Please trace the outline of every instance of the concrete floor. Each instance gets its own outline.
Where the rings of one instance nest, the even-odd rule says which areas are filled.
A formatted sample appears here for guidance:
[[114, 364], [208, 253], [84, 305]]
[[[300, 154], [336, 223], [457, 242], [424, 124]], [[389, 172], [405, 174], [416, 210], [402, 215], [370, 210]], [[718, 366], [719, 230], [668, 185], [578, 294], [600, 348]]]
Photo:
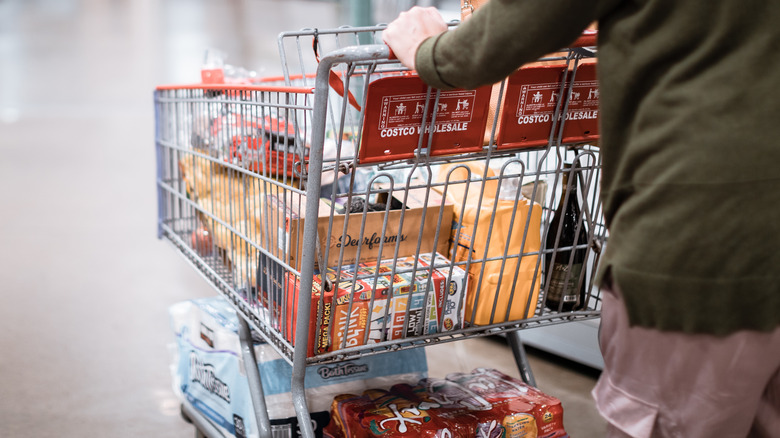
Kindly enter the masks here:
[[[192, 437], [194, 429], [182, 420], [171, 387], [167, 346], [172, 340], [167, 313], [168, 306], [184, 299], [213, 295], [213, 290], [167, 244], [156, 239], [154, 124], [152, 93], [154, 85], [197, 81], [204, 48], [217, 47], [230, 55], [229, 61], [271, 76], [279, 71], [276, 38], [278, 32], [309, 27], [334, 27], [345, 22], [336, 2], [277, 1], [135, 0], [0, 0], [0, 291], [0, 374], [4, 377], [0, 392], [0, 437], [144, 436], [149, 437]], [[540, 388], [563, 401], [566, 428], [573, 437], [603, 437], [605, 428], [589, 395], [599, 372], [531, 349], [530, 358]], [[434, 346], [427, 350], [433, 376], [487, 365], [518, 376], [510, 350], [500, 338], [471, 340]]]

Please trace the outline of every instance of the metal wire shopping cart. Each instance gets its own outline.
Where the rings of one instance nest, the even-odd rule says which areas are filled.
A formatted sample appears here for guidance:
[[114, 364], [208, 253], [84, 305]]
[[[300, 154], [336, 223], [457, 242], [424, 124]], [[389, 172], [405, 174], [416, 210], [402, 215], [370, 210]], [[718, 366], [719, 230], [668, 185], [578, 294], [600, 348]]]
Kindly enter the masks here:
[[[171, 242], [205, 279], [232, 303], [242, 317], [240, 335], [245, 346], [251, 345], [249, 330], [256, 331], [293, 365], [293, 398], [303, 436], [313, 436], [304, 391], [304, 367], [480, 336], [506, 334], [525, 380], [534, 383], [519, 338], [522, 329], [599, 317], [601, 293], [593, 283], [597, 261], [607, 236], [599, 200], [598, 101], [592, 34], [568, 49], [520, 69], [500, 85], [474, 90], [432, 90], [393, 59], [379, 37], [382, 27], [292, 31], [279, 36], [279, 47], [285, 76], [238, 84], [206, 84], [158, 87], [155, 94], [159, 216], [158, 236]], [[247, 366], [260, 436], [272, 436], [257, 370]], [[195, 410], [186, 404], [183, 408], [205, 434], [219, 436]], [[245, 347], [243, 360], [253, 363], [252, 348]]]

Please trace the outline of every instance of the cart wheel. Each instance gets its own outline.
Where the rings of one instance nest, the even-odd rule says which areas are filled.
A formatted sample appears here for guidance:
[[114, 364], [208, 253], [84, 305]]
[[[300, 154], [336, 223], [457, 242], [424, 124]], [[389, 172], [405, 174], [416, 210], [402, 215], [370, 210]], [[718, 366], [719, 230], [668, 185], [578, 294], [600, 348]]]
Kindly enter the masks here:
[[185, 412], [184, 407], [183, 405], [180, 405], [180, 413], [182, 418], [188, 423], [192, 424], [192, 420], [189, 417]]

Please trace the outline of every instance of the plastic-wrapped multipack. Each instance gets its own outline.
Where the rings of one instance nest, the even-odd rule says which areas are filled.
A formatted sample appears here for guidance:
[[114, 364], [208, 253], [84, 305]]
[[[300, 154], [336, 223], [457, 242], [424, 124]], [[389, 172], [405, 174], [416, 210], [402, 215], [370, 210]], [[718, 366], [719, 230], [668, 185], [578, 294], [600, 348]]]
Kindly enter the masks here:
[[[172, 305], [169, 310], [172, 328], [176, 336], [172, 367], [175, 393], [189, 403], [225, 434], [240, 437], [257, 437], [258, 433], [238, 333], [238, 317], [232, 306], [221, 296], [187, 301]], [[373, 355], [334, 364], [307, 366], [305, 381], [307, 402], [317, 436], [322, 436], [322, 431], [329, 421], [329, 407], [335, 396], [347, 392], [360, 392], [377, 387], [389, 387], [398, 383], [414, 383], [427, 376], [427, 365], [424, 349], [409, 349], [386, 355]], [[273, 432], [296, 434], [297, 422], [291, 396], [292, 367], [272, 346], [258, 339], [252, 339]]]
[[395, 385], [388, 390], [376, 389], [365, 391], [361, 395], [345, 394], [336, 397], [331, 407], [331, 421], [325, 429], [325, 436], [332, 438], [392, 437], [469, 438], [568, 438], [563, 425], [563, 409], [559, 400], [496, 370], [480, 368], [470, 373], [449, 374], [445, 379], [422, 378], [416, 385], [404, 384]]

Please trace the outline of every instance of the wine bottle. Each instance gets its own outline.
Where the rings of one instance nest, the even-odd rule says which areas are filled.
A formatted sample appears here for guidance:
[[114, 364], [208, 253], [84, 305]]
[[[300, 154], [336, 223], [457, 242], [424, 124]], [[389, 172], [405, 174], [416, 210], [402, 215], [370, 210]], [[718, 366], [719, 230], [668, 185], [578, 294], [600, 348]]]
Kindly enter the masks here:
[[576, 174], [572, 175], [572, 181], [568, 180], [572, 168], [571, 164], [565, 163], [562, 177], [562, 194], [557, 208], [553, 215], [547, 234], [545, 244], [547, 249], [555, 250], [545, 255], [545, 277], [549, 282], [546, 289], [545, 305], [549, 308], [556, 311], [569, 311], [585, 306], [585, 278], [580, 278], [583, 274], [583, 268], [587, 253], [587, 230], [584, 222], [581, 223]]

